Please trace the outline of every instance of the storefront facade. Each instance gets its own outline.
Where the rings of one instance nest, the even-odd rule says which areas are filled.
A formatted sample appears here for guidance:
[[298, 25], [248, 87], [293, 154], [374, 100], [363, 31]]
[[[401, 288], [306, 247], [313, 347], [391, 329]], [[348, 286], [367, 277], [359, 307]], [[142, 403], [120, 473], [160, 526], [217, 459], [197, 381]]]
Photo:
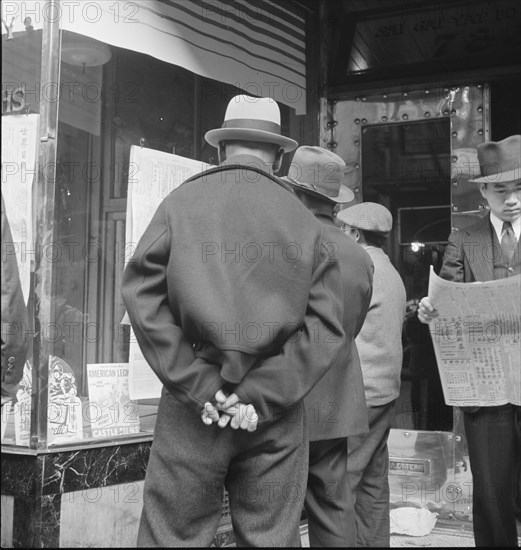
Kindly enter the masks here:
[[[396, 415], [389, 439], [391, 506], [415, 506], [435, 512], [440, 520], [459, 524], [462, 529], [472, 531], [472, 478], [461, 409], [446, 406], [431, 339], [426, 327], [417, 321], [415, 313], [419, 299], [428, 294], [429, 267], [439, 272], [450, 229], [461, 230], [486, 214], [489, 208], [470, 178], [480, 175], [475, 146], [484, 141], [497, 141], [521, 132], [521, 82], [519, 26], [520, 10], [515, 2], [362, 2], [325, 3], [322, 34], [329, 37], [327, 59], [320, 65], [327, 68], [326, 106], [321, 141], [338, 153], [351, 169], [347, 177], [359, 200], [384, 204], [393, 214], [394, 225], [385, 250], [402, 277], [407, 291], [408, 310], [403, 337], [404, 350], [401, 393], [396, 405]], [[492, 335], [481, 335], [482, 341], [494, 342]]]
[[[206, 131], [220, 126], [228, 100], [238, 93], [273, 97], [281, 105], [283, 133], [303, 144], [317, 144], [337, 152], [349, 164], [345, 179], [359, 200], [372, 200], [389, 206], [396, 220], [388, 252], [406, 282], [408, 301], [421, 297], [431, 264], [440, 259], [450, 227], [462, 228], [486, 210], [469, 178], [476, 167], [475, 148], [479, 142], [520, 132], [518, 48], [519, 8], [515, 2], [461, 2], [451, 10], [431, 1], [421, 10], [404, 11], [405, 2], [386, 3], [387, 11], [371, 0], [355, 2], [224, 0], [218, 2], [155, 0], [104, 2], [49, 0], [40, 2], [3, 2], [2, 121], [2, 190], [15, 241], [12, 248], [1, 253], [16, 255], [29, 316], [28, 326], [18, 326], [30, 344], [17, 404], [2, 408], [2, 547], [134, 546], [142, 506], [143, 484], [157, 411], [158, 387], [144, 365], [126, 319], [119, 288], [123, 270], [135, 247], [139, 226], [162, 196], [194, 171], [217, 162], [216, 151], [203, 140]], [[445, 407], [432, 382], [418, 375], [408, 356], [404, 358], [403, 393], [390, 443], [392, 503], [425, 505], [447, 516], [470, 522], [470, 472], [464, 470], [464, 435], [458, 414]], [[440, 51], [435, 25], [439, 26], [460, 20], [467, 41]], [[232, 541], [226, 500], [216, 545]], [[426, 33], [416, 59], [404, 39]], [[483, 26], [492, 52], [482, 56]], [[501, 63], [491, 63], [492, 54], [501, 55]], [[387, 162], [376, 162], [387, 149]]]

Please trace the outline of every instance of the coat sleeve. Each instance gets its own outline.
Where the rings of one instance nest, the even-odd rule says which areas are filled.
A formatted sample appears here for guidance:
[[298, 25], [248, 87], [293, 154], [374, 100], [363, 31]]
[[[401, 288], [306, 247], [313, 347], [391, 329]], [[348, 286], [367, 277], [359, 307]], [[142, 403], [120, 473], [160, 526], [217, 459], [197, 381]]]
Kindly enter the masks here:
[[23, 296], [13, 241], [11, 232], [5, 209], [4, 201], [2, 196], [1, 203], [1, 225], [2, 255], [1, 259], [2, 271], [1, 306], [1, 372], [2, 396], [14, 398], [18, 389], [18, 385], [23, 375], [23, 370], [28, 350], [28, 340], [25, 335], [28, 321], [27, 312]]
[[274, 417], [301, 400], [326, 373], [335, 362], [345, 345], [345, 335], [342, 325], [343, 289], [338, 260], [331, 257], [326, 246], [321, 244], [318, 263], [312, 278], [307, 310], [302, 328], [288, 339], [282, 347], [281, 353], [267, 358], [251, 369], [241, 382], [235, 387], [234, 391], [244, 403], [250, 403], [254, 405], [261, 421]]
[[192, 345], [179, 327], [169, 306], [167, 283], [167, 268], [170, 252], [169, 228], [165, 218], [164, 202], [159, 207], [140, 241], [134, 254], [125, 269], [122, 282], [122, 296], [136, 337], [145, 358], [167, 390], [174, 394], [182, 401], [200, 411], [206, 401], [214, 401], [215, 392], [222, 387], [223, 382], [220, 376], [220, 366], [195, 355]]
[[457, 231], [453, 231], [449, 236], [448, 243], [445, 250], [442, 267], [440, 271], [440, 277], [446, 280], [456, 282], [463, 282], [465, 279], [465, 263], [463, 243], [462, 239], [461, 232]]

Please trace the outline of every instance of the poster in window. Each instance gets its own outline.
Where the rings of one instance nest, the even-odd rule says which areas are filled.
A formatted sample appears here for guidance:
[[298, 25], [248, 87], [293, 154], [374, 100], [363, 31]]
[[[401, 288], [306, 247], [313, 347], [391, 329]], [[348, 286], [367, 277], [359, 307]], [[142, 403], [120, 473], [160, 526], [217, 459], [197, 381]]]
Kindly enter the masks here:
[[92, 438], [101, 438], [121, 436], [139, 433], [140, 429], [139, 406], [137, 402], [130, 399], [129, 390], [129, 363], [106, 363], [104, 364], [88, 364], [87, 369], [89, 396], [89, 404]]
[[83, 421], [81, 400], [77, 396], [77, 386], [73, 369], [62, 359], [55, 356], [50, 356], [49, 361], [48, 406], [48, 444], [67, 443], [83, 439]]

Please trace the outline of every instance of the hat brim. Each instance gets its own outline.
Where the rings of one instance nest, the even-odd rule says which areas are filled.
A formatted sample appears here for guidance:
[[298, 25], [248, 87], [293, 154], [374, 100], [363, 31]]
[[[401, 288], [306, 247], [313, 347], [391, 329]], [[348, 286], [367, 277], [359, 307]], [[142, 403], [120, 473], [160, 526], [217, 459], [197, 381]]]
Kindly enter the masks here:
[[518, 169], [511, 170], [494, 174], [487, 176], [468, 180], [472, 183], [513, 183], [521, 181], [521, 171]]
[[319, 191], [312, 188], [307, 184], [299, 181], [289, 176], [286, 176], [281, 178], [286, 182], [295, 187], [305, 192], [318, 197], [338, 204], [343, 203], [347, 203], [351, 202], [355, 198], [354, 194], [347, 186], [343, 185], [340, 186], [339, 193], [337, 197], [331, 197]]
[[208, 131], [205, 135], [206, 141], [211, 145], [218, 148], [220, 142], [228, 140], [233, 140], [254, 141], [266, 143], [270, 143], [278, 145], [286, 151], [292, 151], [297, 148], [298, 144], [295, 140], [269, 131], [244, 128], [219, 128]]

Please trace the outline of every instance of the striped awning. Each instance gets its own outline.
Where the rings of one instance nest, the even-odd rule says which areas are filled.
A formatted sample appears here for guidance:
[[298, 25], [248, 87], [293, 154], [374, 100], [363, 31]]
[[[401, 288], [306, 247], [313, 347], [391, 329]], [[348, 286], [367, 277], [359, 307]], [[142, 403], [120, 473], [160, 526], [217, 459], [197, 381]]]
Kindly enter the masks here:
[[43, 2], [24, 2], [4, 0], [2, 4], [2, 17], [8, 24], [14, 15], [14, 31], [23, 30], [23, 22], [29, 10], [34, 28], [41, 27], [44, 20], [59, 16], [62, 28], [119, 47], [140, 52], [179, 66], [205, 77], [236, 86], [253, 95], [268, 96], [295, 109], [297, 115], [305, 113], [306, 97], [305, 53], [305, 15], [288, 9], [287, 5], [273, 0], [116, 0], [109, 1], [73, 0], [60, 0], [58, 14]]

